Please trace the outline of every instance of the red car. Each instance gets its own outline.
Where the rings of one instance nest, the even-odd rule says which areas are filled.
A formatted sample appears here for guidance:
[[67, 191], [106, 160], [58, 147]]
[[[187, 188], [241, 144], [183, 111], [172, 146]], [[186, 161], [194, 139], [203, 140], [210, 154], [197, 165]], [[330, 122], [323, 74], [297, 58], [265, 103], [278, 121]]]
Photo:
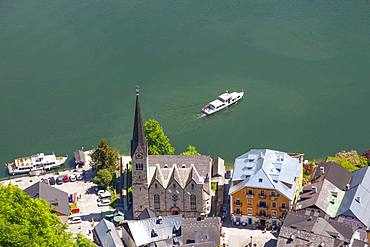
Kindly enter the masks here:
[[69, 182], [69, 178], [68, 175], [64, 175], [63, 178], [63, 182], [65, 183]]

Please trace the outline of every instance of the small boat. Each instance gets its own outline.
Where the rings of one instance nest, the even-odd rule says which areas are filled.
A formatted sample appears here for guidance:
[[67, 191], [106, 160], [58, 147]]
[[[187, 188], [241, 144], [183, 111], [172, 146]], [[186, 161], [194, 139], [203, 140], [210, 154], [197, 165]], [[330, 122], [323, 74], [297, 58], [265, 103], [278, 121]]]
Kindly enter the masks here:
[[37, 171], [44, 171], [49, 170], [60, 167], [67, 159], [67, 157], [57, 157], [54, 153], [49, 155], [45, 155], [44, 153], [40, 153], [31, 156], [23, 157], [17, 159], [13, 162], [6, 164], [9, 174], [12, 175], [27, 173], [31, 175], [33, 175], [37, 173]]
[[215, 100], [206, 105], [202, 108], [202, 112], [206, 114], [206, 115], [210, 115], [219, 111], [239, 101], [243, 97], [244, 93], [243, 89], [241, 92], [232, 92], [230, 93], [227, 91], [219, 96], [218, 99]]

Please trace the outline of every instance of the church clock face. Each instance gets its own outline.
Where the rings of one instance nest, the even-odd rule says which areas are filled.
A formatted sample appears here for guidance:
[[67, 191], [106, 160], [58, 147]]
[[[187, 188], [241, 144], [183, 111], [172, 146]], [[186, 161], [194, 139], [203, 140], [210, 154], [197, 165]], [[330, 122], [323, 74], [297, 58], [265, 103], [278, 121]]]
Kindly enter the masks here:
[[135, 155], [136, 159], [142, 159], [143, 158], [143, 154], [141, 152], [137, 152]]

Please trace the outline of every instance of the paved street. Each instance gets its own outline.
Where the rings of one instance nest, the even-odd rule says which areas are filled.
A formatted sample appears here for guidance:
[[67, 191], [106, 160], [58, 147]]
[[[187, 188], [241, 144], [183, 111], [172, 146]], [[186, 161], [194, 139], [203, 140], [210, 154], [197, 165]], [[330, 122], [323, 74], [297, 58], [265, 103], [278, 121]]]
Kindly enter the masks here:
[[[276, 238], [271, 232], [267, 231], [265, 233], [260, 230], [255, 230], [243, 229], [224, 227], [223, 226], [222, 231], [224, 233], [224, 237], [221, 240], [221, 244], [225, 243], [225, 246], [232, 247], [241, 247], [250, 246], [251, 240], [253, 241], [251, 246], [262, 247], [272, 247], [276, 246]], [[251, 238], [252, 235], [252, 240]]]

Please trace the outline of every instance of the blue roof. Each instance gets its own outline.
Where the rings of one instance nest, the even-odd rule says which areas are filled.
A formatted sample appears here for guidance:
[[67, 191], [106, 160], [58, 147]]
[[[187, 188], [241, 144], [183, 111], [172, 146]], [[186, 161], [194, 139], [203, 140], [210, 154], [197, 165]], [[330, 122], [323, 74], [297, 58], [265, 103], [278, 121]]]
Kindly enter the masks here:
[[293, 200], [297, 186], [295, 179], [300, 176], [302, 170], [302, 166], [299, 162], [299, 160], [290, 156], [284, 152], [266, 149], [253, 149], [235, 159], [232, 181], [243, 181], [238, 184], [231, 187], [229, 193], [230, 195], [246, 186], [251, 187], [269, 189], [275, 189], [277, 190], [290, 200]]
[[338, 211], [338, 215], [342, 215], [347, 216], [354, 217], [361, 221], [370, 231], [370, 171], [368, 167], [364, 167], [352, 173], [352, 177], [350, 187], [348, 191], [346, 192]]

